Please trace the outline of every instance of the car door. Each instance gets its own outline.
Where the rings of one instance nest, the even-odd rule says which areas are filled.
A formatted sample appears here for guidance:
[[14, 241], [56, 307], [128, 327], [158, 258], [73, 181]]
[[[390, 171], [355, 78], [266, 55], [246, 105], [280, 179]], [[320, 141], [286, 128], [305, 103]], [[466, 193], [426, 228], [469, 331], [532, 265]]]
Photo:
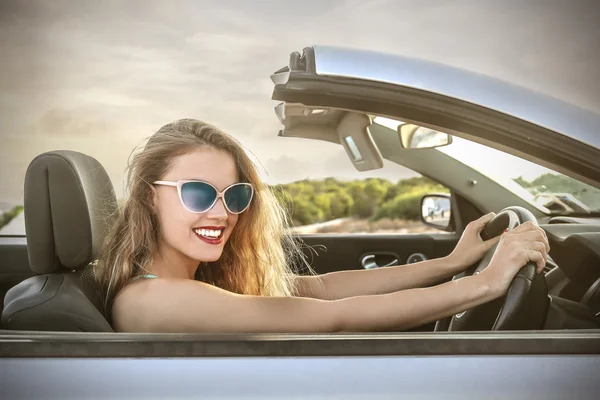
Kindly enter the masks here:
[[355, 270], [375, 268], [412, 263], [445, 256], [451, 252], [458, 240], [457, 235], [452, 234], [325, 234], [303, 235], [301, 237], [305, 244], [314, 250], [306, 250], [306, 254], [315, 272], [320, 274], [344, 270]]
[[450, 334], [389, 333], [324, 335], [244, 334], [125, 334], [0, 332], [0, 386], [5, 399], [96, 399], [100, 398], [255, 399], [395, 399], [399, 398], [456, 399], [504, 398], [511, 399], [595, 399], [600, 388], [600, 381], [594, 376], [600, 365], [600, 333], [584, 332], [541, 332], [519, 333], [511, 332]]

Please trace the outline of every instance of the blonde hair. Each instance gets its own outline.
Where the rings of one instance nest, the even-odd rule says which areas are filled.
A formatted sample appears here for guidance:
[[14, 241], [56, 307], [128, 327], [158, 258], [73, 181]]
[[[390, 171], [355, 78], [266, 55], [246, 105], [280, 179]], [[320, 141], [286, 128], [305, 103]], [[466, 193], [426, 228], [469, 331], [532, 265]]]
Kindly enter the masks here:
[[298, 266], [297, 261], [310, 269], [297, 242], [286, 233], [288, 218], [269, 187], [261, 181], [255, 167], [241, 146], [235, 139], [211, 125], [192, 119], [183, 119], [163, 126], [148, 140], [142, 151], [134, 155], [129, 162], [127, 180], [130, 195], [121, 206], [112, 228], [108, 234], [99, 259], [93, 269], [93, 276], [101, 291], [106, 311], [110, 314], [111, 302], [133, 277], [145, 272], [157, 250], [160, 228], [157, 216], [151, 211], [152, 191], [150, 183], [160, 179], [167, 173], [173, 158], [201, 148], [211, 148], [224, 151], [231, 155], [236, 165], [240, 181], [252, 184], [255, 189], [255, 195], [249, 208], [239, 216], [238, 222], [223, 250], [220, 260], [209, 263], [200, 263], [195, 278], [238, 294], [274, 296], [293, 296], [296, 291], [293, 267]]

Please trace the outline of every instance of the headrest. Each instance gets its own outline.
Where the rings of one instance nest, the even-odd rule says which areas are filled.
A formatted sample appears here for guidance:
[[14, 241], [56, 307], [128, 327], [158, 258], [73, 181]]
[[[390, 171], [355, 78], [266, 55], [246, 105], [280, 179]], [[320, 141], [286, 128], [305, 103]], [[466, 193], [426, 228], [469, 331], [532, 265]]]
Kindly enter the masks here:
[[105, 170], [97, 160], [84, 154], [71, 151], [52, 151], [37, 156], [28, 167], [25, 179], [24, 208], [28, 252], [31, 268], [35, 273], [44, 274], [65, 269], [72, 270], [84, 267], [96, 258], [105, 237], [111, 218], [116, 210], [117, 204], [113, 186]]

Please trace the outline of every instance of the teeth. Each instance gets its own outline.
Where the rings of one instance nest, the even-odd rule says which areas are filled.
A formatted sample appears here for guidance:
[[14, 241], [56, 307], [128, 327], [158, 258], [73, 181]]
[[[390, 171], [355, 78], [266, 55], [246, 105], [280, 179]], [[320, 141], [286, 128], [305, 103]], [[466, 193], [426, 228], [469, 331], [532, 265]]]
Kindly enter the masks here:
[[195, 232], [199, 235], [207, 237], [216, 238], [217, 238], [222, 234], [222, 230], [199, 229], [198, 229], [196, 229]]

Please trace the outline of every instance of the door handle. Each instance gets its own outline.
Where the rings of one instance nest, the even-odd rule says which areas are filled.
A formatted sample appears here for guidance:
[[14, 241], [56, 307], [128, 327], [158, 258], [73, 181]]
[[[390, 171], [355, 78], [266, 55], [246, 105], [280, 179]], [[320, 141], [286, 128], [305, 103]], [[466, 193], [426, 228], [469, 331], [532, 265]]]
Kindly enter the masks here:
[[384, 265], [381, 265], [377, 264], [376, 259], [377, 254], [369, 254], [364, 256], [363, 256], [361, 260], [361, 263], [364, 269], [368, 269], [383, 268], [393, 266], [398, 264], [398, 258], [396, 258], [392, 261]]

